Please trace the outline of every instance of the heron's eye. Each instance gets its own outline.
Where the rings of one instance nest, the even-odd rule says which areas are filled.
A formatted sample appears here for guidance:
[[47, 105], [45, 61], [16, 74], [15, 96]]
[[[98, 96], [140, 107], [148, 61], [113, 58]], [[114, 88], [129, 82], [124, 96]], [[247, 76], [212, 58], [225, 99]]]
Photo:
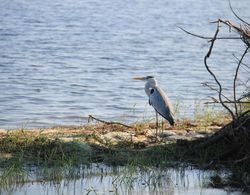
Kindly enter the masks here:
[[154, 93], [154, 89], [151, 89], [150, 92], [150, 94], [153, 94]]

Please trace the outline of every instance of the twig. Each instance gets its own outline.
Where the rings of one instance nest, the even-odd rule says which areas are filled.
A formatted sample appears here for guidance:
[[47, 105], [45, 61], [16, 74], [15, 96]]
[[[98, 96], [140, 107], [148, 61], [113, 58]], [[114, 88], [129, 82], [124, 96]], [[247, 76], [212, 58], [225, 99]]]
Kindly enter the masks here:
[[245, 156], [245, 157], [241, 159], [239, 159], [235, 161], [234, 160], [234, 164], [240, 163], [245, 161], [249, 159], [250, 157], [248, 154], [246, 155]]
[[212, 97], [210, 98], [216, 103], [220, 103], [216, 98]]
[[[211, 89], [212, 90], [213, 90], [219, 93], [219, 90], [214, 88], [207, 83], [205, 82], [201, 84], [203, 84], [203, 86], [205, 86]], [[221, 94], [226, 100], [230, 101], [232, 101], [228, 98], [223, 94]]]
[[235, 115], [234, 114], [229, 107], [224, 104], [222, 100], [222, 87], [220, 83], [215, 75], [210, 69], [208, 65], [207, 61], [211, 54], [214, 44], [215, 41], [219, 32], [219, 23], [220, 23], [218, 20], [217, 27], [217, 28], [213, 38], [211, 41], [211, 44], [209, 49], [205, 57], [204, 58], [204, 63], [207, 70], [214, 79], [219, 87], [219, 98], [220, 102], [224, 108], [228, 110], [229, 114], [230, 113], [233, 120], [235, 119]]
[[245, 111], [245, 112], [241, 114], [241, 117], [243, 117], [249, 114], [250, 112], [250, 110], [249, 110]]
[[[245, 66], [249, 69], [250, 69], [250, 65], [242, 62], [240, 63]], [[233, 56], [236, 60], [238, 63], [240, 60], [234, 53], [233, 55]]]
[[129, 128], [134, 128], [131, 126], [129, 126], [125, 124], [119, 122], [105, 121], [92, 116], [93, 115], [89, 115], [88, 121], [93, 120], [93, 119], [102, 123], [110, 125], [113, 124], [119, 125]]
[[243, 93], [241, 97], [239, 99], [238, 97], [238, 101], [242, 100], [243, 99], [250, 99], [250, 90], [249, 92]]
[[[209, 39], [210, 42], [213, 38], [214, 37], [208, 37], [200, 35], [193, 33], [190, 32], [179, 26], [176, 26], [186, 33], [193, 36], [203, 39]], [[239, 37], [218, 37], [215, 39], [242, 39]]]
[[250, 26], [250, 24], [245, 21], [236, 14], [232, 7], [231, 2], [230, 0], [229, 1], [229, 5], [232, 12], [236, 18], [237, 18], [244, 23]]
[[236, 97], [236, 81], [238, 76], [238, 72], [242, 61], [247, 52], [249, 48], [250, 47], [247, 47], [244, 52], [241, 58], [238, 63], [235, 74], [233, 86], [234, 101], [235, 102], [234, 107], [235, 105], [235, 112], [237, 118], [238, 116], [238, 112]]
[[[247, 72], [250, 73], [250, 66], [248, 64], [241, 62], [241, 65], [243, 65], [242, 68], [243, 69]], [[234, 54], [233, 55], [233, 56], [236, 60], [238, 64], [240, 60], [240, 59]], [[246, 88], [246, 84], [244, 82], [244, 84]], [[249, 79], [245, 82], [247, 83]], [[248, 71], [248, 69], [249, 69], [249, 70]]]
[[228, 20], [217, 19], [219, 20], [212, 22], [210, 23], [222, 23], [226, 25], [231, 29], [232, 28], [236, 30], [236, 31], [240, 33], [241, 32], [241, 28], [238, 27], [233, 24]]
[[231, 23], [230, 21], [226, 20], [225, 21], [220, 19], [217, 21], [211, 23], [218, 23], [218, 22], [222, 23], [226, 25], [231, 29], [232, 28], [237, 31], [238, 35], [239, 33], [241, 37], [241, 40], [248, 46], [246, 47], [250, 47], [250, 26], [246, 25], [246, 24], [241, 27], [241, 26], [239, 27]]
[[[239, 124], [235, 129], [238, 130], [249, 120], [250, 120], [250, 116], [245, 115], [247, 116], [242, 115], [242, 117], [244, 120], [244, 121]], [[249, 109], [249, 111], [250, 111], [250, 110]], [[243, 114], [244, 114], [244, 113], [243, 112]], [[244, 118], [245, 116], [245, 119]]]
[[[234, 103], [241, 104], [241, 103], [244, 104], [250, 104], [250, 101], [235, 101], [237, 102], [231, 101], [223, 101], [223, 103], [232, 104], [236, 104]], [[206, 102], [203, 104], [212, 104], [221, 103], [219, 102], [216, 100], [215, 102], [215, 100], [212, 102]]]

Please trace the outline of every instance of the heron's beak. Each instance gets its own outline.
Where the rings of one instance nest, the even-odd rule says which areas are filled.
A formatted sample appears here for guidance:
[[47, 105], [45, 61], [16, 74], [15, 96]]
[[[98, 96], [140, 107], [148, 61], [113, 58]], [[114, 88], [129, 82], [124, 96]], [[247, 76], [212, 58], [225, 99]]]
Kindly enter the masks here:
[[139, 80], [146, 80], [146, 77], [135, 77], [132, 79]]

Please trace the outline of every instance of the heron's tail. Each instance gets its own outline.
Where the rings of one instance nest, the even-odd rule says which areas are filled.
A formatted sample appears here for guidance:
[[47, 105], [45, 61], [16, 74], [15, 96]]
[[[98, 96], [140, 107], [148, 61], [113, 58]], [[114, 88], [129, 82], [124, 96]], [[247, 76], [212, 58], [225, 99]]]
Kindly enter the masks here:
[[167, 118], [166, 118], [171, 126], [174, 126], [175, 123], [173, 115], [169, 114]]
[[173, 126], [174, 126], [175, 123], [173, 117], [171, 117], [169, 121], [170, 125]]

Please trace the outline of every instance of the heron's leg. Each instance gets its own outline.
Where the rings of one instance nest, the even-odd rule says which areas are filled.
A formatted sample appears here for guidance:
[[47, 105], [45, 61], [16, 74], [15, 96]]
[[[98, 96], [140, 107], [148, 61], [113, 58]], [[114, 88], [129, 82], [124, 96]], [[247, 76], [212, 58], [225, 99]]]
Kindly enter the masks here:
[[157, 141], [158, 131], [158, 114], [156, 110], [156, 139]]
[[162, 133], [163, 135], [164, 125], [164, 120], [162, 116], [162, 122], [161, 120], [162, 124]]

